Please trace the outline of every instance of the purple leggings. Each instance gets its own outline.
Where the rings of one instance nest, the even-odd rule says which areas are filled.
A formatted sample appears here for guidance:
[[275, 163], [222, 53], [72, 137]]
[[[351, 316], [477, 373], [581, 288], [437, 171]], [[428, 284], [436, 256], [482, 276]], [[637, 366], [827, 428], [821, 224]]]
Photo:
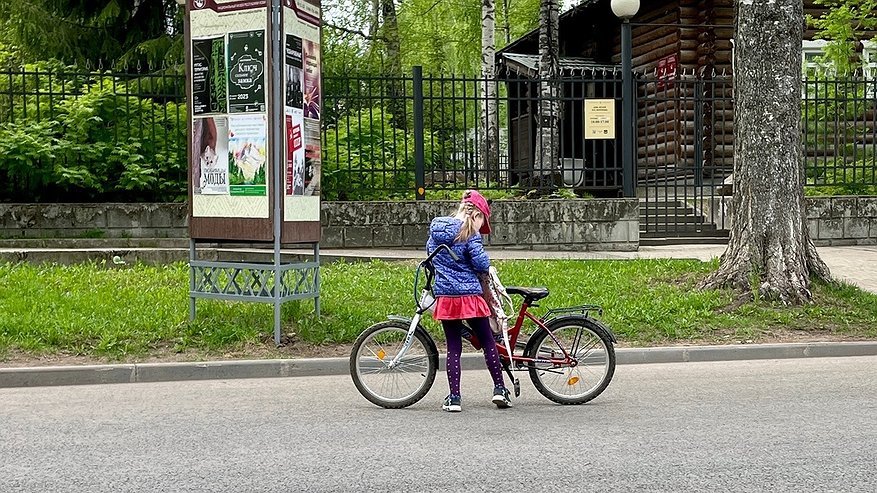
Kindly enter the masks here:
[[[464, 328], [462, 320], [441, 320], [447, 342], [447, 374], [451, 396], [460, 396], [460, 362], [462, 350], [462, 332]], [[494, 383], [495, 387], [504, 387], [501, 365], [489, 321], [486, 317], [467, 319], [468, 324], [474, 331], [484, 350], [485, 360]]]

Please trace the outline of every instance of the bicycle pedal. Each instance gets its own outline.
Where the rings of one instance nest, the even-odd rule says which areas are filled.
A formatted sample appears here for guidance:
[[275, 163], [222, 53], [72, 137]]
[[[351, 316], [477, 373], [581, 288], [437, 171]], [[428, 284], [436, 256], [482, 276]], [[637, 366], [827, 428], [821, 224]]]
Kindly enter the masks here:
[[520, 383], [519, 379], [516, 378], [513, 382], [514, 392], [516, 398], [520, 396], [521, 391], [520, 387]]

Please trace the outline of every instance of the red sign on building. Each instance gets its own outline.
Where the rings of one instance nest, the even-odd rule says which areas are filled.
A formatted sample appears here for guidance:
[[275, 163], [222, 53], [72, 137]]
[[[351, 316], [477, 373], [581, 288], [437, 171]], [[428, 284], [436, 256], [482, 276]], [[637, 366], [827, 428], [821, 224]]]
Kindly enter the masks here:
[[657, 87], [661, 89], [673, 87], [674, 81], [677, 74], [677, 58], [676, 54], [672, 54], [660, 59], [657, 63], [656, 75], [658, 80]]

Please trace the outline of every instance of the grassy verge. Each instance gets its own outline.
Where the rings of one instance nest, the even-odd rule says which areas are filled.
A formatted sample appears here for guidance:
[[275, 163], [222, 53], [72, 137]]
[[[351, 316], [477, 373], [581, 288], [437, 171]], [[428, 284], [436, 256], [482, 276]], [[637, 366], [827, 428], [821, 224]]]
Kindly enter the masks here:
[[[45, 266], [0, 264], [0, 357], [11, 352], [37, 355], [58, 353], [108, 359], [144, 356], [157, 352], [228, 351], [269, 345], [273, 324], [270, 305], [199, 300], [197, 320], [188, 322], [188, 271], [184, 264], [157, 267], [140, 265], [118, 270], [101, 265]], [[683, 260], [574, 261], [498, 261], [498, 269], [507, 285], [547, 286], [553, 292], [536, 311], [546, 308], [588, 303], [601, 304], [605, 309], [604, 318], [625, 345], [646, 345], [778, 340], [795, 334], [810, 337], [877, 338], [877, 296], [847, 285], [814, 285], [815, 304], [788, 309], [758, 300], [730, 310], [735, 293], [724, 291], [700, 292], [693, 286], [717, 264]], [[322, 268], [322, 319], [314, 319], [311, 302], [285, 304], [283, 315], [286, 333], [295, 333], [294, 340], [315, 344], [349, 343], [366, 327], [390, 314], [410, 314], [413, 301], [412, 287], [414, 263], [338, 263]], [[429, 320], [429, 329], [438, 336], [438, 325]]]

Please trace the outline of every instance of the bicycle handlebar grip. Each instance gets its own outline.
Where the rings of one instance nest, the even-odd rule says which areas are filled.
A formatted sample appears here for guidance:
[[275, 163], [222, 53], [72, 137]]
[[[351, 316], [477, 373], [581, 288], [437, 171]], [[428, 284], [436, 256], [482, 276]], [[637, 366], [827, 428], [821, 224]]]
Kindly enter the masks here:
[[430, 261], [433, 259], [442, 248], [446, 249], [450, 255], [455, 261], [459, 261], [459, 256], [455, 254], [451, 248], [445, 244], [441, 244], [428, 256], [427, 260]]

